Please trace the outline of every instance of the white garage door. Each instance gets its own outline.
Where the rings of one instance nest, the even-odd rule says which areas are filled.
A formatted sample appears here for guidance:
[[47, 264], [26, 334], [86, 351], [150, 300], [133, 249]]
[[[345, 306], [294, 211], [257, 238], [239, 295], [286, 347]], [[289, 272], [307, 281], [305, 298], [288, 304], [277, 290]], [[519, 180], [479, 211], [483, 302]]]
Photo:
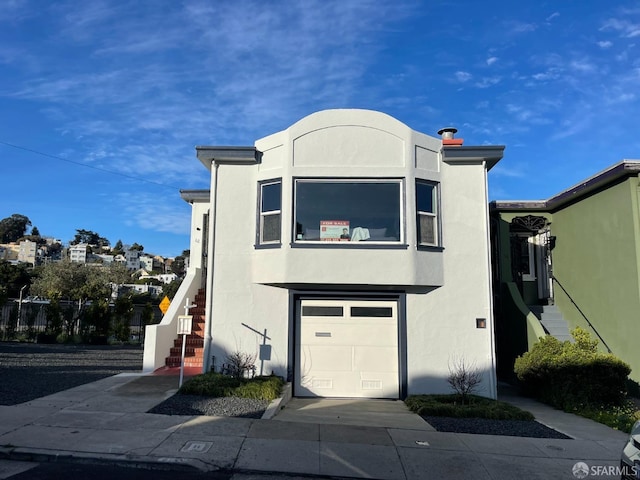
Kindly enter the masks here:
[[296, 396], [392, 398], [399, 398], [397, 301], [335, 300], [301, 300], [299, 321], [299, 333], [296, 347], [297, 369], [294, 388]]

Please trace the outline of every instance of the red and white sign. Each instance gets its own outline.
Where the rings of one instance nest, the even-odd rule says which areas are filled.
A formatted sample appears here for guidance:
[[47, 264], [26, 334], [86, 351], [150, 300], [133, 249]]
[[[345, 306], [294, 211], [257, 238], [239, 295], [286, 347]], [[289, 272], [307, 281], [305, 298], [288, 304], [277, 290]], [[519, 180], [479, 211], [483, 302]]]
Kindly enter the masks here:
[[350, 225], [349, 221], [337, 220], [324, 220], [320, 222], [320, 241], [333, 241], [337, 242], [344, 241], [350, 241]]

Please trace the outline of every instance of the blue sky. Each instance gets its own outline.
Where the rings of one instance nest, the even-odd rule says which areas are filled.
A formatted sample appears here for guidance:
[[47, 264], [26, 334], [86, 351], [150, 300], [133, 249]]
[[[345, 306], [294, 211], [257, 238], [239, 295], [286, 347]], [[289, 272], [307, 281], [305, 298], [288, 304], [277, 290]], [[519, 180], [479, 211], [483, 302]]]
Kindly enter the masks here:
[[180, 199], [179, 189], [208, 188], [208, 173], [196, 158], [194, 145], [251, 145], [257, 139], [283, 129], [308, 114], [327, 108], [362, 108], [383, 111], [419, 131], [433, 135], [443, 126], [456, 126], [466, 145], [506, 144], [505, 157], [489, 174], [490, 199], [544, 199], [623, 159], [640, 158], [640, 4], [636, 1], [430, 1], [330, 0], [278, 1], [148, 0], [144, 1], [88, 0], [81, 1], [3, 0], [0, 4], [0, 219], [18, 213], [28, 216], [42, 234], [70, 241], [78, 228], [92, 230], [112, 241], [143, 244], [147, 252], [173, 257], [188, 248], [189, 205]]

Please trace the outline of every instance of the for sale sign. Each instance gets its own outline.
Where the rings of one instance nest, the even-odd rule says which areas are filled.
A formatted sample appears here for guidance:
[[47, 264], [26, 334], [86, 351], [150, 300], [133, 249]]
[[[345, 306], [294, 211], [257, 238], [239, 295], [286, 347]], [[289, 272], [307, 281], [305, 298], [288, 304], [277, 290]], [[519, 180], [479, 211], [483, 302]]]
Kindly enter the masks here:
[[324, 220], [320, 222], [320, 237], [321, 241], [350, 241], [350, 225], [349, 221], [337, 220]]

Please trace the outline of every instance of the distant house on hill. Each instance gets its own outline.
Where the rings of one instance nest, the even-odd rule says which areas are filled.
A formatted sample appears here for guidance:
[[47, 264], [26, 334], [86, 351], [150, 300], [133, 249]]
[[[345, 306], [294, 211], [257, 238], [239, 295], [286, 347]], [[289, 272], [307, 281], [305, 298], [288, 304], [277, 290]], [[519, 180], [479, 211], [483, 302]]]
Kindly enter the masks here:
[[70, 245], [68, 251], [69, 259], [71, 262], [82, 263], [87, 263], [88, 245], [84, 243], [79, 243], [81, 244]]

